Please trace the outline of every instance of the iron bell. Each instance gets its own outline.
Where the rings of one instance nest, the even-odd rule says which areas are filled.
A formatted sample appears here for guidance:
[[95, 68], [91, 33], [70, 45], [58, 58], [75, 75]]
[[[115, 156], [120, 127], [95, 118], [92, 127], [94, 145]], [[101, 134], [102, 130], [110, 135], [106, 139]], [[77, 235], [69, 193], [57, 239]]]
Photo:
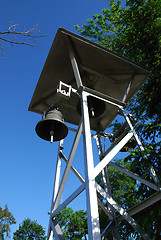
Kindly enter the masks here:
[[68, 133], [68, 129], [65, 123], [64, 122], [63, 116], [60, 110], [56, 107], [51, 107], [46, 113], [43, 119], [39, 121], [37, 125], [36, 126], [35, 130], [38, 136], [43, 139], [51, 142], [52, 143], [54, 141], [58, 141], [65, 138], [66, 137]]
[[[88, 104], [89, 118], [97, 118], [103, 114], [105, 112], [106, 106], [105, 102], [99, 99], [92, 96], [88, 96], [87, 99]], [[81, 105], [80, 100], [77, 106], [77, 111], [81, 116]]]

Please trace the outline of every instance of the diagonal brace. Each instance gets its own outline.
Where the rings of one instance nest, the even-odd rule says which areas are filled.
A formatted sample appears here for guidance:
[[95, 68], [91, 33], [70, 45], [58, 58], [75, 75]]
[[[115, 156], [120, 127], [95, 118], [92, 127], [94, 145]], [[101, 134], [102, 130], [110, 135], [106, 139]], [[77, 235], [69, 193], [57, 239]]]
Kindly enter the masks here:
[[157, 191], [159, 191], [159, 188], [154, 184], [142, 178], [137, 174], [130, 171], [122, 167], [115, 163], [111, 162], [109, 164], [110, 166], [115, 168], [120, 171], [124, 173], [128, 176], [132, 177], [133, 178], [136, 180], [137, 180], [142, 183], [151, 188]]
[[101, 162], [97, 164], [97, 165], [94, 169], [93, 177], [95, 178], [105, 167], [113, 158], [121, 149], [130, 139], [133, 135], [133, 133], [131, 130], [115, 147], [106, 155], [107, 156], [103, 158]]
[[55, 219], [54, 218], [51, 222], [51, 228], [54, 234], [54, 238], [57, 240], [65, 240], [65, 237], [64, 237], [60, 227]]
[[[138, 136], [133, 126], [132, 125], [132, 124], [129, 117], [128, 116], [122, 107], [120, 108], [124, 116], [124, 117], [128, 124], [130, 128], [133, 133], [136, 140], [141, 151], [144, 151], [145, 150], [143, 145], [141, 141], [140, 141]], [[160, 181], [157, 175], [156, 174], [156, 173], [153, 167], [151, 165], [150, 170], [150, 172], [153, 179], [156, 185], [160, 186]], [[147, 159], [147, 156], [144, 155], [144, 158]]]
[[[105, 207], [99, 199], [98, 198], [98, 203], [99, 205], [105, 213], [110, 219], [114, 219], [113, 218], [109, 211]], [[71, 166], [71, 169], [73, 172], [81, 182], [81, 183], [85, 183], [85, 180], [83, 178], [73, 166]], [[63, 153], [61, 151], [60, 155], [61, 153], [61, 156], [66, 163], [67, 163], [67, 159]]]
[[65, 207], [72, 201], [83, 191], [84, 191], [85, 187], [85, 183], [82, 183], [84, 184], [80, 184], [82, 185], [76, 189], [62, 204], [58, 206], [56, 210], [51, 214], [51, 218], [52, 218], [60, 211]]
[[74, 157], [79, 141], [82, 131], [82, 121], [81, 121], [76, 135], [74, 140], [73, 145], [71, 150], [69, 159], [65, 169], [64, 172], [60, 185], [55, 201], [53, 205], [53, 210], [55, 210], [57, 208], [60, 201], [61, 196], [67, 179], [72, 163]]
[[113, 206], [127, 222], [139, 233], [140, 233], [141, 236], [146, 240], [151, 240], [147, 233], [144, 232], [144, 231], [138, 223], [137, 225], [137, 223], [123, 208], [119, 206], [113, 198], [109, 196], [99, 184], [95, 183], [96, 188], [99, 193], [109, 202], [109, 204]]

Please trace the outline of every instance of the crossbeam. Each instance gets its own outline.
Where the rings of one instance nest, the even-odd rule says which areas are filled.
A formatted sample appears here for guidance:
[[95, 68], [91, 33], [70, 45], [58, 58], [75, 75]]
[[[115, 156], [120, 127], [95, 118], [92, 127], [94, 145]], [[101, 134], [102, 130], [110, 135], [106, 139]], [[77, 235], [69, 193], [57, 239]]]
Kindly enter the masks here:
[[[98, 199], [98, 204], [109, 218], [112, 219], [113, 219], [113, 218], [109, 211], [108, 210], [98, 198], [97, 201]], [[85, 183], [85, 180], [83, 178], [76, 169], [72, 166], [71, 165], [71, 169], [75, 175], [80, 181], [81, 183]], [[63, 153], [61, 152], [60, 151], [61, 156], [66, 163], [67, 163], [68, 160], [67, 159]], [[53, 212], [53, 216], [55, 213], [56, 212]]]
[[[122, 107], [120, 108], [124, 116], [124, 117], [128, 124], [130, 128], [133, 133], [136, 140], [141, 151], [144, 151], [145, 150], [143, 145], [138, 136], [131, 122], [129, 116], [128, 118], [128, 113], [127, 115], [125, 111]], [[152, 165], [150, 168], [150, 172], [153, 179], [156, 184], [156, 185], [160, 185], [160, 181], [157, 175], [156, 174], [155, 170], [154, 169]], [[147, 159], [147, 157], [148, 156], [144, 155], [144, 158]]]
[[134, 179], [139, 181], [140, 182], [153, 189], [157, 191], [159, 191], [159, 188], [154, 184], [142, 178], [137, 174], [130, 171], [122, 167], [115, 163], [111, 162], [108, 164], [112, 167], [113, 167], [118, 170], [124, 173], [128, 176], [134, 178]]
[[84, 191], [85, 187], [85, 183], [82, 183], [81, 186], [76, 189], [65, 201], [56, 208], [57, 209], [53, 211], [51, 215], [51, 219], [52, 218], [59, 212], [64, 208], [77, 197], [80, 193]]
[[[161, 192], [157, 192], [146, 199], [142, 201], [142, 202], [134, 206], [128, 210], [126, 211], [128, 212], [130, 216], [135, 216], [133, 215], [137, 214], [142, 211], [146, 209], [156, 203], [160, 201], [161, 201]], [[122, 220], [122, 216], [117, 216], [116, 219], [118, 221]]]
[[[142, 201], [143, 202], [137, 204], [131, 208], [127, 210], [127, 212], [130, 216], [134, 216], [139, 213], [143, 211], [149, 207], [161, 201], [161, 192], [157, 192], [146, 199]], [[106, 236], [111, 227], [113, 223], [113, 221], [114, 221], [118, 222], [123, 220], [124, 219], [123, 216], [119, 215], [114, 218], [116, 219], [111, 220], [111, 224], [107, 226], [103, 232], [102, 232], [101, 236]]]
[[113, 198], [108, 195], [99, 184], [95, 183], [97, 191], [107, 200], [109, 204], [113, 206], [118, 213], [119, 211], [119, 213], [133, 228], [146, 240], [151, 240], [147, 233], [144, 232], [144, 231], [138, 223], [117, 203], [116, 202]]
[[103, 169], [113, 158], [122, 148], [130, 139], [133, 135], [133, 132], [129, 132], [112, 150], [108, 153], [104, 159], [102, 159], [102, 161], [95, 167], [93, 175], [94, 179]]

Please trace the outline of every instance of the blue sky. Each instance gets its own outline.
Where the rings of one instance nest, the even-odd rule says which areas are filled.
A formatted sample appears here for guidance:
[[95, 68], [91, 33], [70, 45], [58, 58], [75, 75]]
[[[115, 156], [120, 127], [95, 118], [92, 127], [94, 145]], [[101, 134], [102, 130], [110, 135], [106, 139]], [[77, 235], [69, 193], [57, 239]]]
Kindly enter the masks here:
[[[0, 31], [6, 31], [10, 22], [13, 24], [20, 24], [19, 29], [32, 27], [38, 23], [41, 35], [48, 35], [47, 37], [38, 39], [36, 47], [22, 46], [11, 46], [2, 42], [5, 52], [5, 58], [3, 59], [0, 51], [0, 74], [1, 90], [0, 99], [1, 103], [0, 146], [0, 205], [2, 208], [7, 203], [10, 210], [16, 218], [17, 224], [11, 227], [11, 238], [13, 232], [17, 229], [20, 223], [26, 218], [30, 218], [38, 221], [47, 231], [48, 225], [48, 212], [50, 208], [55, 170], [55, 167], [58, 144], [56, 143], [51, 144], [39, 138], [36, 134], [34, 129], [41, 116], [32, 112], [28, 112], [28, 107], [47, 56], [59, 26], [75, 32], [74, 25], [81, 25], [86, 22], [86, 19], [91, 18], [93, 14], [100, 13], [102, 9], [108, 7], [108, 1], [104, 0], [71, 0], [67, 1], [63, 0], [59, 1], [48, 0], [44, 1], [41, 0], [37, 1], [26, 0], [22, 1], [18, 0], [13, 1], [9, 0], [1, 0], [1, 12]], [[75, 187], [77, 180], [71, 180], [69, 176], [68, 186], [65, 190], [62, 198], [69, 194], [69, 190]], [[74, 201], [72, 207], [76, 210], [86, 207], [80, 196], [77, 201]], [[79, 154], [80, 163], [75, 165], [82, 172], [83, 168], [81, 161], [83, 157], [78, 150], [77, 157]], [[68, 158], [68, 145], [65, 143], [66, 148], [65, 153]], [[68, 137], [70, 140], [74, 137], [72, 133]]]

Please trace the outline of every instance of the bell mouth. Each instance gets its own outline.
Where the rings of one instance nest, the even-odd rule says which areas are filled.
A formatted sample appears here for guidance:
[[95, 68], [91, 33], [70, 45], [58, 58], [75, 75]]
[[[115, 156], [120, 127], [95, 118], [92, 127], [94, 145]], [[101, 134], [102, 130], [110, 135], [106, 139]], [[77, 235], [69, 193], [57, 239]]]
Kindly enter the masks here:
[[35, 130], [38, 136], [43, 139], [47, 141], [53, 142], [54, 141], [59, 141], [63, 139], [67, 136], [68, 132], [68, 128], [64, 121], [62, 113], [56, 108], [50, 108], [46, 113], [44, 118], [37, 123]]
[[[92, 96], [88, 96], [87, 98], [88, 106], [89, 116], [90, 120], [92, 118], [97, 118], [101, 116], [105, 111], [106, 110], [106, 106], [105, 102], [99, 99]], [[76, 109], [77, 107], [77, 111], [81, 116], [81, 103], [79, 100], [79, 104], [78, 102]]]

